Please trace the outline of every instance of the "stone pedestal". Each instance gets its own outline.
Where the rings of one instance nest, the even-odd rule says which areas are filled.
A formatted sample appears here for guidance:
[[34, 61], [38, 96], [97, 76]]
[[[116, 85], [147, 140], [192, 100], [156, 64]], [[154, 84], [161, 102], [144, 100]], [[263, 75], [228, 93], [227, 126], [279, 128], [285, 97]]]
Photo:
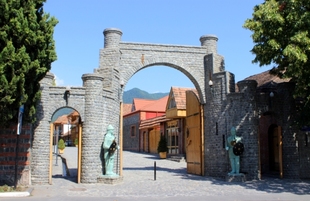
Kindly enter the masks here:
[[226, 177], [226, 181], [229, 182], [245, 182], [246, 180], [246, 175], [242, 173], [238, 173], [240, 174], [228, 174]]
[[115, 184], [118, 184], [122, 182], [123, 181], [123, 177], [118, 175], [112, 176], [103, 175], [97, 178], [97, 180], [98, 183], [113, 184], [111, 185]]

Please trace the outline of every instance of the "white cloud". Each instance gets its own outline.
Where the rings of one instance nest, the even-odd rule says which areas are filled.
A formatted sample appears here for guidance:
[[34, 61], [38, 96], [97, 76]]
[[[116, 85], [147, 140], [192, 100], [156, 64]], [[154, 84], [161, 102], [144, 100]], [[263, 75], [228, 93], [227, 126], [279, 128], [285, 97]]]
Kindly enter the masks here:
[[55, 75], [53, 76], [55, 76], [56, 86], [63, 86], [64, 84], [64, 80], [63, 80], [59, 78]]

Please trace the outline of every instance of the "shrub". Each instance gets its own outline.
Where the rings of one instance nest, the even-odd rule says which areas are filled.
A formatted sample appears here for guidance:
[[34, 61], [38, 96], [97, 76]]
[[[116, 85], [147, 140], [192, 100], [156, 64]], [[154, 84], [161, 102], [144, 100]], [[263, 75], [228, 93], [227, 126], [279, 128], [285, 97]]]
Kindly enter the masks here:
[[58, 143], [58, 149], [65, 149], [65, 143], [63, 139], [60, 139]]
[[162, 152], [168, 152], [167, 140], [166, 140], [165, 136], [161, 135], [160, 140], [158, 144], [157, 150], [159, 152], [157, 153]]

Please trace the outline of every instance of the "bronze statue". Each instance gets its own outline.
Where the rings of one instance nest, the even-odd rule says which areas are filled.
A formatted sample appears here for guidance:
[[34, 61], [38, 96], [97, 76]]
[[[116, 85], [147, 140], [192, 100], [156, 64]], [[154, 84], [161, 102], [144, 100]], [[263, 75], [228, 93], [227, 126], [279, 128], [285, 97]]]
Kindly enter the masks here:
[[235, 127], [232, 127], [231, 130], [231, 137], [230, 135], [227, 139], [227, 143], [226, 150], [228, 150], [231, 167], [231, 169], [232, 169], [230, 173], [227, 174], [231, 175], [234, 175], [239, 174], [240, 170], [240, 156], [243, 152], [244, 151], [244, 147], [241, 141], [243, 139], [240, 137], [236, 136], [236, 131]]
[[115, 151], [120, 148], [119, 147], [116, 142], [116, 139], [114, 135], [114, 129], [112, 125], [109, 125], [107, 129], [107, 132], [104, 137], [103, 147], [104, 153], [104, 160], [105, 170], [104, 174], [106, 175], [110, 175], [112, 176], [117, 174], [113, 172], [114, 163], [114, 159]]

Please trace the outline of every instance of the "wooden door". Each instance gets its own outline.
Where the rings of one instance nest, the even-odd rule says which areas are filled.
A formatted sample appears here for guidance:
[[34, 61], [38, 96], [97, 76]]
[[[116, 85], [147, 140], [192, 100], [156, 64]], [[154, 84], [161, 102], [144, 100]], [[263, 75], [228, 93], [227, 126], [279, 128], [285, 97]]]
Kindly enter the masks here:
[[185, 131], [186, 139], [186, 154], [187, 168], [187, 172], [191, 174], [202, 175], [203, 164], [202, 161], [202, 144], [201, 113], [200, 104], [198, 99], [195, 93], [191, 91], [187, 91], [186, 94], [186, 133]]
[[282, 144], [282, 134], [281, 127], [279, 126], [277, 126], [273, 128], [271, 135], [272, 137], [270, 141], [271, 145], [270, 154], [270, 163], [271, 171], [278, 174], [280, 178], [283, 178], [283, 169]]
[[276, 126], [276, 131], [275, 131], [277, 135], [278, 143], [278, 156], [279, 170], [279, 174], [280, 178], [283, 178], [283, 164], [282, 149], [283, 144], [282, 139], [282, 133], [281, 128], [279, 125], [277, 128]]
[[154, 153], [155, 154], [157, 153], [157, 149], [160, 136], [160, 130], [156, 129], [154, 129], [150, 131], [149, 134], [149, 148], [150, 153]]
[[147, 144], [148, 146], [147, 139], [148, 139], [147, 136], [147, 132], [143, 132], [143, 151], [145, 152], [149, 151], [148, 150]]
[[155, 134], [155, 130], [151, 130], [149, 133], [149, 151], [150, 153], [154, 153], [155, 150], [154, 149], [155, 143], [154, 145]]

